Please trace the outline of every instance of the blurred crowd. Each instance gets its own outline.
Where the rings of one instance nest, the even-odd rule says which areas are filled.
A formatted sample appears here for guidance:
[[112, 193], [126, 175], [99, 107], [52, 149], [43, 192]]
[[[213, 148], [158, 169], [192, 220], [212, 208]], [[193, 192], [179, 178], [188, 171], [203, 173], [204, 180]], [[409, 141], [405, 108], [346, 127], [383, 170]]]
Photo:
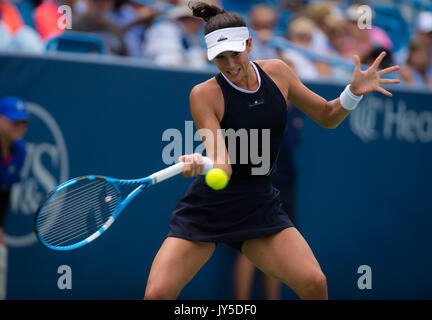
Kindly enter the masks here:
[[[328, 1], [294, 0], [246, 1], [241, 0], [207, 0], [206, 2], [221, 6], [230, 11], [238, 12], [245, 18], [252, 33], [253, 46], [251, 60], [279, 58], [291, 65], [302, 79], [328, 79], [349, 80], [352, 73], [353, 54], [358, 54], [363, 64], [368, 66], [384, 49], [388, 54], [380, 67], [385, 67], [398, 63], [401, 67], [399, 75], [405, 85], [432, 88], [432, 7], [411, 7], [412, 1], [396, 0], [367, 1], [341, 0]], [[208, 65], [203, 34], [204, 21], [193, 17], [188, 5], [188, 0], [0, 0], [0, 50], [12, 50], [28, 52], [41, 52], [75, 51], [137, 57], [165, 66], [186, 66], [192, 68], [204, 68]], [[79, 49], [77, 43], [81, 43], [83, 48]]]

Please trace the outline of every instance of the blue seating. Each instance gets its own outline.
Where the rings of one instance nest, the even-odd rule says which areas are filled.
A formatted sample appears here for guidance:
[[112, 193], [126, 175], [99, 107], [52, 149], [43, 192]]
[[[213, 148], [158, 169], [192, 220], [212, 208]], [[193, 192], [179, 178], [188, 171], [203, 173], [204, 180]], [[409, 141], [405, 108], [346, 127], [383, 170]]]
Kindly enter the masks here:
[[80, 53], [87, 53], [106, 54], [107, 52], [106, 46], [102, 38], [95, 34], [87, 33], [73, 32], [68, 31], [57, 37], [50, 39], [46, 44], [46, 51], [58, 51]]
[[30, 0], [23, 0], [21, 1], [15, 1], [12, 3], [16, 6], [20, 13], [25, 24], [33, 28], [35, 27], [33, 15], [33, 12], [35, 8], [33, 4]]
[[251, 7], [255, 4], [254, 1], [240, 0], [222, 0], [221, 2], [224, 9], [230, 12], [235, 12], [243, 16], [247, 15], [247, 14]]

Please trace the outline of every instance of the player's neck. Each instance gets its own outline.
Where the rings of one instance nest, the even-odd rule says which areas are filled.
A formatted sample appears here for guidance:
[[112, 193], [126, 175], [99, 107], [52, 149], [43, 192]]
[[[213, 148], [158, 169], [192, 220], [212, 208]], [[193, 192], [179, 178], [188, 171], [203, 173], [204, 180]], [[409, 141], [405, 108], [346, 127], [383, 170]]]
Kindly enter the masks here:
[[257, 75], [255, 70], [251, 63], [250, 62], [246, 73], [246, 74], [242, 79], [237, 82], [233, 82], [235, 85], [241, 88], [249, 91], [253, 91], [256, 90], [259, 85], [259, 83]]

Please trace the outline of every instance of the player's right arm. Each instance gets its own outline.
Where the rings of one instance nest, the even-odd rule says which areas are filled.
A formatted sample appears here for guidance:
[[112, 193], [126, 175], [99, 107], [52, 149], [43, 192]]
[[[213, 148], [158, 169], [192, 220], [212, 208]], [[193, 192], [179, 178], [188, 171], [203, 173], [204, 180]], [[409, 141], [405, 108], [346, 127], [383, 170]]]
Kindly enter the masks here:
[[[196, 127], [200, 134], [206, 150], [206, 156], [213, 160], [214, 166], [224, 170], [230, 179], [232, 173], [232, 169], [229, 160], [228, 154], [221, 131], [220, 123], [221, 111], [223, 115], [224, 103], [223, 96], [221, 91], [215, 80], [211, 79], [194, 87], [191, 91], [190, 96], [190, 109]], [[203, 172], [203, 166], [197, 163], [199, 156], [194, 155], [181, 156], [180, 160], [186, 163], [183, 172], [183, 176], [190, 177]]]

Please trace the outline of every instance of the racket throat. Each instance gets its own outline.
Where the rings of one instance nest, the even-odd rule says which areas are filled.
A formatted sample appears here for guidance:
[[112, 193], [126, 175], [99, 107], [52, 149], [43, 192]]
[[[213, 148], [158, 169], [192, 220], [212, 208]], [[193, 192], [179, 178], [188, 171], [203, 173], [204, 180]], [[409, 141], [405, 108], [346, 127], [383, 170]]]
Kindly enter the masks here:
[[131, 200], [132, 200], [146, 188], [146, 184], [142, 184], [144, 185], [140, 185], [133, 190], [125, 199], [121, 202], [120, 207], [117, 211], [118, 212], [120, 212], [123, 208], [127, 206]]

